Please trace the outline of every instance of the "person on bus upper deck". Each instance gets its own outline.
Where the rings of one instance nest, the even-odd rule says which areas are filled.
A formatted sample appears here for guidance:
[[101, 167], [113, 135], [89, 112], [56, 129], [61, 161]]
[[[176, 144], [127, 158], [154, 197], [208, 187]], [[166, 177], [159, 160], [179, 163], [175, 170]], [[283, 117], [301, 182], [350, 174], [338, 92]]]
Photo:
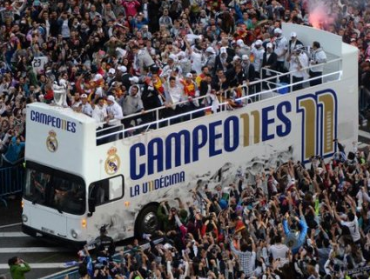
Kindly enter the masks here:
[[188, 100], [187, 99], [184, 89], [183, 85], [178, 81], [177, 81], [176, 77], [171, 76], [169, 79], [167, 84], [165, 88], [166, 104], [168, 108], [167, 112], [169, 116], [173, 116], [185, 112], [187, 108], [187, 104], [181, 102]]
[[220, 69], [224, 71], [225, 72], [229, 70], [232, 66], [231, 61], [232, 63], [232, 57], [228, 55], [226, 47], [221, 47], [220, 49], [220, 53], [216, 56], [215, 63], [215, 65], [213, 69], [213, 74], [214, 76], [219, 69]]
[[[321, 77], [323, 73], [324, 65], [319, 65], [318, 64], [321, 64], [326, 63], [327, 59], [326, 53], [324, 51], [321, 47], [320, 43], [316, 41], [314, 41], [312, 45], [311, 57], [310, 64], [311, 67], [309, 71], [310, 79], [317, 77], [319, 77], [319, 78], [311, 80], [310, 82], [310, 86], [313, 86], [318, 85], [322, 83], [322, 77]], [[317, 65], [319, 66], [313, 66]]]
[[82, 94], [81, 97], [81, 105], [80, 103], [81, 111], [82, 113], [91, 117], [92, 115], [93, 110], [89, 102], [88, 101], [88, 96], [86, 94]]
[[255, 76], [258, 78], [260, 78], [260, 72], [262, 64], [263, 56], [263, 55], [265, 51], [262, 45], [264, 43], [260, 40], [258, 40], [252, 45], [250, 57], [251, 61], [254, 66], [255, 70]]
[[89, 98], [89, 101], [97, 100], [99, 97], [103, 97], [104, 95], [103, 85], [104, 83], [103, 77], [101, 74], [97, 73], [92, 80], [91, 84], [93, 84], [93, 88], [95, 88], [95, 90], [91, 91]]
[[291, 39], [289, 40], [288, 47], [288, 54], [290, 55], [292, 54], [294, 50], [297, 45], [302, 45], [303, 47], [303, 43], [299, 40], [297, 38], [297, 33], [295, 32], [291, 32], [290, 37], [291, 35]]
[[248, 55], [247, 54], [243, 54], [245, 55], [242, 55], [242, 61], [241, 65], [245, 74], [245, 79], [248, 85], [251, 81], [252, 83], [255, 79], [255, 70], [254, 66], [251, 62]]
[[98, 123], [102, 123], [107, 121], [108, 114], [107, 111], [107, 106], [105, 103], [103, 98], [99, 98], [96, 102], [96, 104], [93, 104], [92, 118], [94, 118]]
[[285, 72], [284, 63], [285, 65], [286, 58], [286, 54], [288, 51], [288, 40], [282, 35], [282, 31], [280, 28], [276, 28], [274, 31], [275, 39], [275, 53], [276, 53], [278, 57], [277, 62], [277, 71], [281, 72]]
[[[276, 76], [275, 70], [276, 72], [277, 68], [277, 55], [274, 51], [274, 47], [272, 43], [268, 43], [266, 46], [266, 52], [264, 53], [262, 67], [264, 68], [268, 68], [268, 69], [264, 69], [262, 73], [262, 79], [266, 79], [271, 77]], [[270, 88], [276, 87], [275, 86], [276, 82], [276, 79], [271, 79], [269, 80], [270, 84]], [[266, 83], [264, 82], [263, 86], [266, 90], [268, 88]], [[269, 69], [274, 70], [275, 71], [269, 71]]]
[[309, 63], [307, 54], [303, 51], [303, 45], [298, 44], [293, 52], [289, 57], [288, 61], [290, 66], [289, 71], [290, 73], [291, 71], [292, 78], [292, 82], [295, 83], [300, 83], [293, 86], [292, 90], [295, 91], [303, 88], [303, 83], [302, 85], [303, 80], [308, 78], [307, 68]]
[[[123, 113], [125, 117], [133, 114], [140, 113], [145, 113], [143, 102], [141, 98], [141, 90], [139, 86], [140, 85], [133, 84], [129, 89], [129, 93], [126, 97], [123, 103]], [[132, 121], [134, 121], [134, 125], [138, 125], [138, 121], [140, 118], [140, 116], [133, 116], [135, 117], [123, 119], [125, 120], [124, 121], [125, 128], [133, 126]]]
[[123, 112], [121, 106], [115, 101], [115, 97], [111, 95], [110, 94], [107, 98], [108, 108], [107, 106], [108, 119], [109, 125], [117, 125], [119, 122], [123, 117]]
[[115, 253], [115, 245], [113, 240], [110, 236], [106, 235], [108, 234], [108, 232], [105, 225], [100, 228], [100, 236], [95, 239], [96, 249], [96, 256], [99, 257], [106, 257], [110, 259], [112, 258]]

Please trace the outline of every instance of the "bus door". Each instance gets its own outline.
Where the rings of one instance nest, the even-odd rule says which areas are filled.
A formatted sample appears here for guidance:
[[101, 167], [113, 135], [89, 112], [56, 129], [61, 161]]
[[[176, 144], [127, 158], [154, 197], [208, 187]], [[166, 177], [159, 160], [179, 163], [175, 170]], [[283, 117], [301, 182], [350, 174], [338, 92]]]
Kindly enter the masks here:
[[89, 201], [88, 199], [89, 211], [87, 221], [87, 232], [95, 235], [96, 238], [99, 234], [99, 229], [103, 226], [107, 227], [109, 235], [112, 236], [119, 234], [120, 228], [120, 224], [122, 224], [122, 213], [124, 210], [123, 200], [124, 192], [124, 177], [121, 175], [109, 178], [91, 183], [89, 187]]

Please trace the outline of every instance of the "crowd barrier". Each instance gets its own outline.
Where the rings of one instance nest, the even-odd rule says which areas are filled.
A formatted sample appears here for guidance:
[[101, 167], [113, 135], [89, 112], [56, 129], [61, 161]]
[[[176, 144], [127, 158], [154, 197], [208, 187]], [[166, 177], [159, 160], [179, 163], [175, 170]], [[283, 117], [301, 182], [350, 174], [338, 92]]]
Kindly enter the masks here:
[[0, 168], [0, 202], [2, 202], [7, 208], [7, 202], [6, 198], [10, 195], [14, 195], [20, 193], [22, 193], [23, 189], [24, 181], [24, 176], [25, 174], [24, 169], [22, 165], [16, 165], [16, 166]]
[[359, 90], [359, 99], [358, 97], [359, 103], [359, 122], [361, 126], [367, 126], [367, 111], [370, 105], [368, 101], [369, 97], [367, 95], [368, 93], [366, 89], [362, 87], [360, 87]]
[[[80, 276], [78, 270], [79, 263], [78, 263], [72, 267], [69, 268], [57, 273], [43, 277], [43, 279], [80, 279]], [[120, 262], [122, 261], [120, 253], [116, 253], [113, 257], [114, 262]], [[149, 243], [145, 243], [139, 246], [144, 250], [148, 249], [151, 245]], [[163, 242], [163, 238], [159, 238], [153, 241], [156, 245], [162, 242]], [[125, 249], [124, 251], [124, 255], [128, 253], [130, 253], [131, 249]], [[116, 251], [120, 251], [120, 247], [116, 248]]]

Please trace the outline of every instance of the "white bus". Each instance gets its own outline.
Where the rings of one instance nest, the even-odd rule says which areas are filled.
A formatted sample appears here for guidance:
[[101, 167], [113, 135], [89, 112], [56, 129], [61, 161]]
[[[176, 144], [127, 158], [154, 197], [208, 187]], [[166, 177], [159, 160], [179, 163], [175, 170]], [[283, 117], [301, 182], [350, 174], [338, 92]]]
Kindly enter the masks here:
[[[189, 190], [199, 182], [206, 182], [211, 186], [220, 183], [226, 184], [234, 179], [236, 172], [255, 173], [290, 159], [299, 160], [305, 164], [314, 154], [327, 158], [333, 156], [337, 148], [333, 140], [337, 138], [345, 145], [350, 146], [353, 141], [357, 141], [358, 131], [358, 78], [357, 49], [342, 42], [341, 37], [305, 26], [283, 25], [283, 34], [289, 34], [293, 31], [297, 32], [305, 45], [311, 45], [313, 40], [319, 41], [328, 55], [328, 61], [324, 68], [323, 83], [314, 87], [305, 87], [301, 90], [284, 94], [269, 90], [256, 93], [252, 103], [244, 102], [252, 96], [240, 98], [247, 106], [232, 110], [228, 110], [155, 129], [119, 140], [103, 141], [106, 136], [97, 133], [95, 121], [89, 117], [66, 108], [36, 103], [27, 106], [27, 138], [25, 155], [27, 174], [23, 204], [23, 231], [29, 235], [58, 240], [79, 246], [96, 238], [102, 225], [109, 225], [109, 233], [116, 241], [152, 232], [159, 226], [156, 211], [160, 202], [180, 197], [185, 201], [191, 196]], [[97, 144], [100, 139], [104, 144]]]

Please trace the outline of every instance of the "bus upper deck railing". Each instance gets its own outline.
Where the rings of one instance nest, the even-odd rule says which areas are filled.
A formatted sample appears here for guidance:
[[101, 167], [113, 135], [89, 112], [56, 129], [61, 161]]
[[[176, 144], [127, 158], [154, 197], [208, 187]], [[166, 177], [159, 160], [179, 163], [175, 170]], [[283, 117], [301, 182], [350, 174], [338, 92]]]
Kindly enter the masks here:
[[[324, 66], [324, 71], [322, 75], [317, 77], [305, 79], [294, 84], [292, 76], [294, 71], [283, 73], [267, 68], [262, 68], [261, 73], [268, 70], [276, 75], [263, 79], [259, 79], [248, 84], [246, 83], [237, 87], [224, 90], [223, 93], [218, 95], [218, 112], [232, 109], [230, 106], [230, 99], [227, 98], [228, 92], [240, 89], [242, 94], [233, 100], [239, 104], [244, 105], [250, 102], [256, 102], [276, 97], [279, 92], [293, 92], [293, 87], [299, 85], [303, 86], [313, 80], [320, 79], [325, 82], [340, 80], [342, 76], [342, 65], [341, 67], [342, 58], [335, 58], [324, 63], [315, 65], [314, 68]], [[117, 137], [128, 137], [132, 135], [134, 131], [139, 131], [144, 132], [150, 129], [156, 129], [176, 123], [176, 120], [190, 120], [212, 110], [213, 108], [212, 104], [207, 104], [207, 101], [211, 96], [205, 95], [173, 104], [177, 106], [183, 106], [195, 101], [202, 101], [206, 104], [204, 107], [173, 116], [162, 118], [162, 112], [172, 106], [167, 105], [137, 113], [128, 115], [121, 119], [121, 121], [130, 120], [141, 117], [147, 114], [155, 115], [155, 119], [151, 122], [143, 123], [123, 129], [122, 125], [111, 126], [97, 130], [97, 145], [109, 142], [115, 141]], [[313, 66], [309, 66], [300, 70], [309, 71]], [[335, 70], [328, 71], [331, 65]], [[280, 83], [281, 80], [288, 81], [288, 83]], [[257, 88], [261, 90], [258, 92], [253, 92]], [[99, 125], [103, 126], [104, 122]], [[268, 89], [264, 89], [267, 85]], [[109, 137], [110, 140], [106, 141]]]

